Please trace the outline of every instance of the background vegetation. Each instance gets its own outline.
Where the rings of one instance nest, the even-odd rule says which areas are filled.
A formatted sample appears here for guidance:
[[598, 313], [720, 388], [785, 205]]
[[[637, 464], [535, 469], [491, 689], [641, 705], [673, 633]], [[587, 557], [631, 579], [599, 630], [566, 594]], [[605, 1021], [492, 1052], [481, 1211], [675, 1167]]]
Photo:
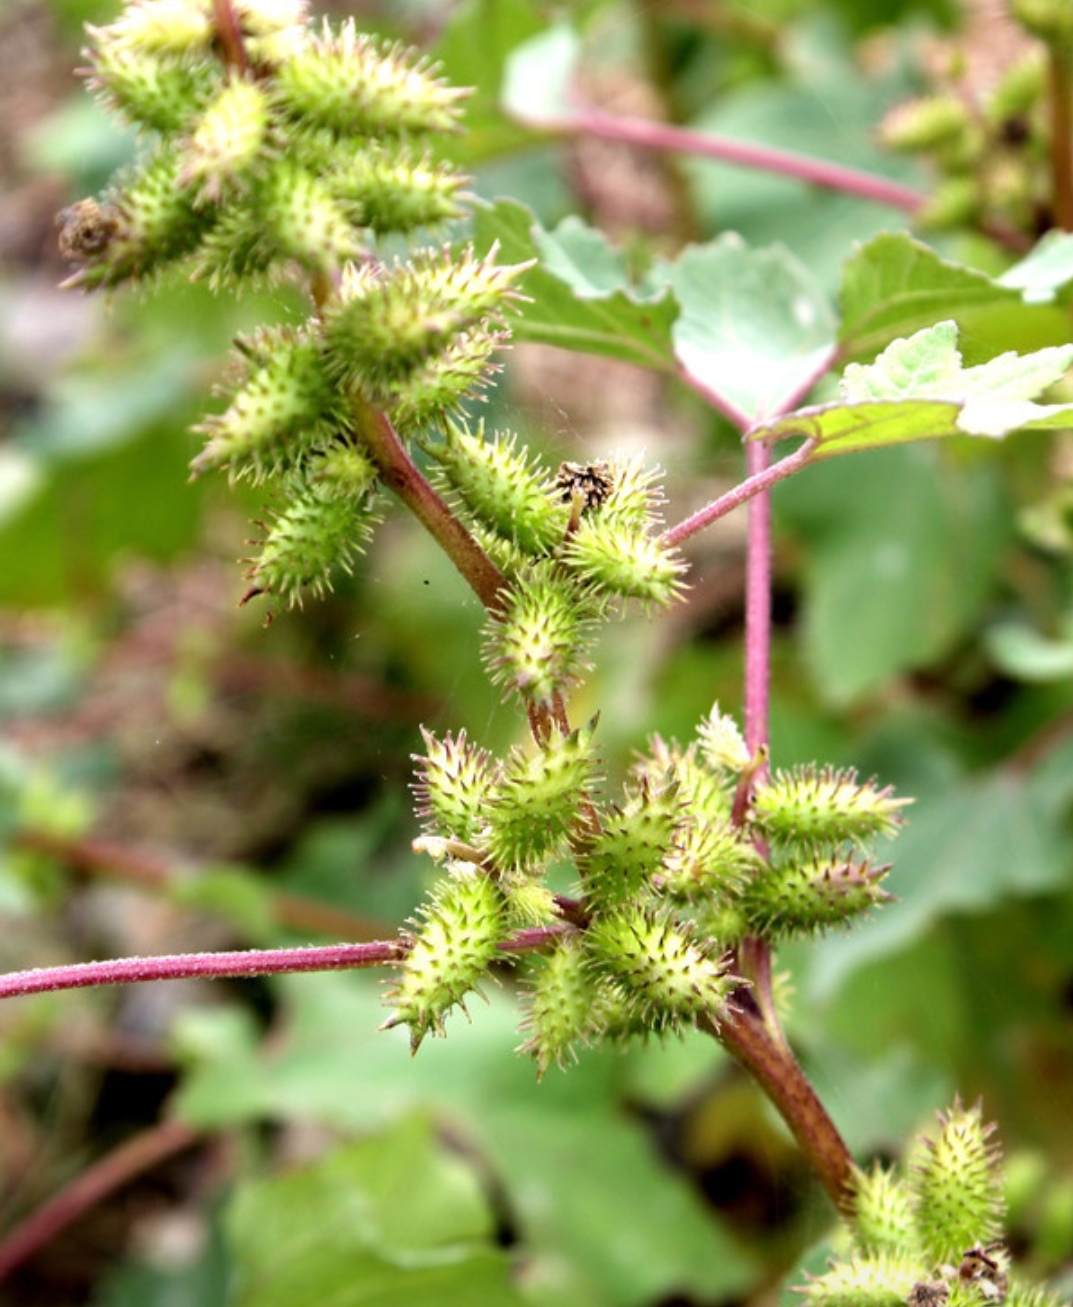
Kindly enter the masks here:
[[[418, 527], [395, 517], [329, 599], [262, 625], [236, 569], [259, 494], [186, 478], [198, 420], [230, 339], [267, 307], [184, 286], [110, 300], [63, 293], [52, 217], [66, 202], [96, 191], [134, 147], [73, 78], [83, 23], [115, 15], [97, 0], [10, 0], [0, 20], [0, 557], [0, 831], [12, 838], [0, 864], [1, 969], [119, 955], [300, 941], [389, 938], [428, 889], [407, 791], [420, 722], [504, 746], [519, 727], [479, 665], [480, 607]], [[537, 1084], [531, 1064], [510, 1054], [516, 1018], [510, 978], [411, 1061], [404, 1033], [381, 1033], [381, 981], [364, 975], [316, 975], [261, 982], [177, 983], [23, 999], [0, 1007], [0, 1147], [5, 1302], [294, 1307], [312, 1302], [647, 1307], [765, 1301], [823, 1265], [831, 1213], [759, 1095], [705, 1037], [585, 1058]], [[1011, 1250], [1039, 1275], [1069, 1275], [1073, 1260], [1073, 714], [1073, 501], [1069, 438], [1058, 432], [997, 444], [921, 445], [833, 461], [778, 487], [773, 760], [848, 763], [917, 798], [888, 886], [899, 898], [864, 929], [783, 953], [790, 1037], [858, 1158], [886, 1157], [957, 1090], [999, 1121], [1010, 1166]], [[641, 264], [726, 231], [787, 247], [833, 298], [854, 243], [907, 225], [903, 208], [782, 176], [521, 126], [498, 103], [511, 53], [565, 14], [582, 34], [584, 94], [606, 113], [670, 121], [843, 163], [945, 200], [922, 235], [944, 255], [994, 275], [1051, 223], [1030, 121], [1011, 113], [993, 125], [974, 175], [988, 177], [988, 207], [952, 210], [957, 168], [888, 150], [892, 108], [938, 85], [981, 107], [1032, 40], [983, 7], [776, 0], [736, 5], [578, 3], [561, 10], [523, 0], [348, 5], [363, 27], [427, 46], [453, 81], [477, 87], [457, 149], [476, 194], [525, 202], [548, 229], [579, 212]], [[488, 423], [513, 426], [554, 461], [643, 448], [663, 465], [677, 517], [741, 479], [739, 436], [682, 387], [627, 363], [518, 343], [487, 406]], [[619, 775], [647, 732], [687, 738], [713, 700], [739, 711], [744, 529], [737, 514], [690, 543], [691, 591], [662, 621], [635, 616], [609, 629], [581, 698], [599, 707], [606, 766]], [[1068, 291], [1018, 326], [1020, 350], [1069, 340]], [[1010, 332], [1005, 300], [961, 320], [967, 354]], [[511, 89], [532, 110], [552, 76], [547, 53]], [[55, 1226], [19, 1245], [19, 1223], [58, 1193]], [[608, 251], [590, 245], [583, 268], [599, 287]], [[558, 248], [579, 249], [569, 224]]]

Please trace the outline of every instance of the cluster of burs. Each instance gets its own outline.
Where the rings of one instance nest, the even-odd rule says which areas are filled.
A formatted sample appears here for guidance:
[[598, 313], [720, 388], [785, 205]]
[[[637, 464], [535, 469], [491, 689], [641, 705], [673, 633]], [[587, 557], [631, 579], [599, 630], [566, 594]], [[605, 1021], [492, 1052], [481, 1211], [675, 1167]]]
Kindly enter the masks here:
[[837, 1254], [826, 1273], [809, 1279], [801, 1289], [807, 1307], [1000, 1307], [1059, 1307], [1059, 1297], [1019, 1279], [1000, 1236], [1005, 1212], [1004, 1179], [993, 1125], [983, 1120], [979, 1105], [968, 1109], [958, 1100], [948, 1113], [940, 1114], [936, 1135], [916, 1138], [903, 1165], [893, 1170], [879, 1165], [854, 1174], [854, 1213], [838, 1235]]
[[[545, 469], [506, 434], [488, 435], [462, 421], [460, 405], [488, 379], [521, 271], [460, 245], [427, 245], [394, 262], [376, 255], [379, 237], [424, 234], [465, 212], [462, 178], [430, 153], [435, 137], [456, 129], [462, 96], [417, 57], [342, 27], [313, 26], [297, 0], [139, 0], [110, 26], [91, 30], [90, 77], [112, 108], [144, 131], [143, 155], [102, 201], [84, 201], [64, 214], [63, 246], [79, 266], [70, 281], [87, 289], [147, 280], [172, 267], [229, 289], [296, 277], [310, 292], [314, 312], [301, 327], [268, 327], [240, 344], [241, 361], [194, 466], [269, 485], [277, 506], [249, 572], [250, 590], [290, 602], [323, 589], [367, 541], [375, 518], [385, 430], [425, 458], [450, 509], [501, 578], [490, 604], [485, 656], [492, 676], [526, 709], [538, 747], [496, 760], [461, 735], [427, 739], [418, 786], [427, 826], [422, 848], [443, 863], [445, 876], [411, 932], [388, 1023], [409, 1025], [415, 1047], [504, 960], [503, 946], [519, 931], [536, 930], [545, 946], [529, 965], [528, 1046], [542, 1070], [587, 1042], [720, 1019], [743, 983], [728, 964], [729, 949], [749, 935], [773, 941], [847, 923], [886, 897], [864, 845], [896, 826], [901, 801], [846, 772], [803, 771], [766, 776], [731, 722], [715, 710], [686, 748], [654, 738], [615, 799], [601, 798], [593, 729], [570, 730], [563, 697], [584, 671], [595, 631], [628, 601], [665, 606], [679, 594], [684, 561], [660, 536], [657, 475], [634, 458]], [[565, 874], [576, 882], [576, 894], [552, 892]]]
[[314, 311], [301, 327], [267, 327], [240, 342], [222, 412], [204, 422], [207, 444], [193, 464], [195, 474], [216, 468], [269, 487], [275, 508], [250, 571], [250, 593], [264, 593], [290, 605], [327, 588], [336, 569], [351, 567], [375, 522], [378, 469], [362, 439], [362, 428], [380, 414], [405, 438], [437, 424], [487, 380], [519, 268], [496, 267], [494, 251], [479, 259], [470, 248], [427, 246], [401, 262], [378, 256], [378, 243], [436, 230], [465, 213], [464, 177], [431, 157], [431, 140], [456, 130], [464, 93], [447, 85], [417, 55], [358, 33], [348, 21], [336, 30], [312, 23], [301, 0], [236, 0], [218, 7], [234, 24], [225, 31], [212, 0], [140, 0], [109, 26], [90, 29], [87, 76], [109, 107], [140, 131], [140, 156], [101, 200], [84, 200], [61, 214], [61, 248], [77, 267], [67, 284], [88, 289], [146, 282], [174, 270], [231, 292], [287, 281], [309, 290]]

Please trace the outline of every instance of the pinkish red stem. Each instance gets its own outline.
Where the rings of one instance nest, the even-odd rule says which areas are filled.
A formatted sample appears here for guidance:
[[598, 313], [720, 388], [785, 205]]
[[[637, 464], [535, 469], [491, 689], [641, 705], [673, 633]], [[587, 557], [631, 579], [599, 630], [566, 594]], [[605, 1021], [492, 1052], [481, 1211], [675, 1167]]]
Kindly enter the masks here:
[[525, 119], [530, 126], [556, 133], [592, 137], [655, 150], [687, 154], [798, 179], [813, 185], [853, 195], [912, 214], [920, 209], [928, 198], [923, 192], [884, 177], [792, 152], [652, 121], [609, 115], [584, 105], [559, 119]]
[[[0, 975], [0, 999], [79, 988], [197, 978], [211, 979], [368, 968], [403, 961], [408, 949], [402, 940], [320, 946], [137, 957], [39, 968]], [[499, 946], [504, 953], [526, 952], [541, 948], [570, 928], [565, 924], [519, 930]]]

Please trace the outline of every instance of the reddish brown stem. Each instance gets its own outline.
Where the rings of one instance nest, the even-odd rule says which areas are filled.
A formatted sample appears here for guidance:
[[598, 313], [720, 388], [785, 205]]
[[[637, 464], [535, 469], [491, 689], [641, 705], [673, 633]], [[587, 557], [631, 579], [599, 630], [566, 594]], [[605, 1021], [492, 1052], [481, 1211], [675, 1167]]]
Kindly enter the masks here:
[[1071, 89], [1071, 59], [1069, 50], [1057, 39], [1049, 44], [1048, 97], [1053, 214], [1055, 226], [1066, 231], [1073, 231], [1073, 129]]
[[439, 544], [485, 607], [491, 611], [497, 609], [500, 591], [507, 585], [504, 576], [421, 473], [400, 440], [387, 416], [355, 400], [354, 417], [365, 447], [373, 457], [383, 483], [400, 498]]
[[746, 994], [737, 1009], [720, 1023], [705, 1018], [698, 1024], [719, 1041], [753, 1077], [781, 1115], [840, 1214], [847, 1218], [852, 1217], [852, 1182], [854, 1163], [848, 1148], [787, 1045], [768, 1030], [751, 997]]
[[198, 1142], [199, 1133], [183, 1122], [168, 1121], [135, 1136], [96, 1162], [9, 1233], [0, 1243], [0, 1280], [5, 1279], [15, 1269], [48, 1247], [55, 1238], [111, 1194], [159, 1164]]
[[225, 64], [244, 72], [248, 69], [249, 64], [237, 15], [230, 0], [212, 0], [216, 32]]

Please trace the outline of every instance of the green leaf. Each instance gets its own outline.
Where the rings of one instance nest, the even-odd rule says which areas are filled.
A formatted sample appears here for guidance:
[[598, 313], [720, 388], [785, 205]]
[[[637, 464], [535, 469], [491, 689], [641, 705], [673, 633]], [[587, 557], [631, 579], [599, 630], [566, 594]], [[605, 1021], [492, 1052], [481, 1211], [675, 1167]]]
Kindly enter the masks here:
[[973, 361], [1015, 346], [1025, 348], [1068, 340], [1068, 324], [1059, 308], [1025, 303], [1017, 289], [993, 280], [981, 272], [942, 259], [934, 250], [904, 233], [883, 233], [862, 246], [846, 263], [839, 297], [842, 319], [839, 335], [840, 354], [846, 359], [870, 358], [896, 338], [907, 336], [946, 317], [956, 319], [965, 340], [971, 342]]
[[329, 1301], [335, 1307], [442, 1307], [443, 1303], [464, 1302], [483, 1307], [519, 1307], [525, 1301], [511, 1283], [508, 1257], [491, 1245], [492, 1218], [476, 1177], [462, 1161], [436, 1144], [429, 1122], [414, 1116], [386, 1132], [339, 1148], [302, 1170], [240, 1188], [225, 1219], [236, 1262], [236, 1307], [301, 1307]]
[[[511, 324], [517, 338], [620, 359], [663, 372], [676, 372], [671, 342], [671, 325], [678, 310], [673, 298], [664, 287], [653, 293], [629, 286], [623, 264], [601, 235], [574, 219], [567, 220], [554, 234], [544, 231], [524, 207], [511, 201], [498, 201], [494, 206], [479, 208], [474, 215], [474, 238], [478, 251], [484, 251], [498, 240], [500, 262], [513, 263], [539, 258], [540, 263], [524, 275], [519, 286], [531, 300]], [[586, 267], [588, 258], [595, 259], [595, 275]]]
[[998, 667], [1008, 675], [1025, 682], [1046, 682], [1060, 680], [1073, 676], [1073, 639], [1051, 639], [1027, 625], [1017, 622], [1004, 622], [991, 627], [984, 638], [990, 655]]
[[991, 595], [997, 568], [1011, 528], [996, 469], [989, 462], [953, 468], [945, 466], [938, 448], [921, 445], [905, 450], [875, 451], [868, 459], [832, 462], [807, 470], [774, 490], [774, 503], [781, 520], [810, 544], [804, 559], [804, 644], [807, 661], [824, 697], [832, 703], [851, 703], [897, 672], [924, 665], [944, 655], [965, 634]]
[[568, 24], [559, 22], [514, 50], [507, 61], [501, 95], [501, 101], [506, 111], [517, 119], [539, 125], [554, 123], [558, 119], [570, 116], [570, 85], [578, 59], [581, 44], [578, 35]]
[[835, 322], [832, 310], [806, 269], [782, 246], [752, 251], [736, 234], [728, 234], [713, 242], [688, 248], [668, 270], [668, 278], [682, 308], [673, 330], [675, 353], [686, 372], [752, 421], [779, 410], [822, 372], [834, 349]]
[[312, 975], [282, 980], [290, 1022], [286, 1037], [272, 1054], [234, 1040], [201, 1062], [180, 1093], [183, 1119], [214, 1125], [269, 1118], [316, 1120], [334, 1128], [370, 1130], [393, 1122], [400, 1113], [421, 1109], [449, 1115], [453, 1128], [476, 1143], [502, 1183], [522, 1231], [535, 1283], [550, 1275], [560, 1286], [565, 1282], [587, 1307], [638, 1307], [676, 1291], [718, 1300], [743, 1292], [753, 1283], [754, 1269], [683, 1180], [662, 1163], [640, 1123], [621, 1110], [618, 1088], [624, 1065], [621, 1054], [590, 1054], [565, 1076], [555, 1072], [538, 1084], [532, 1063], [510, 1053], [517, 1040], [518, 1010], [503, 994], [491, 992], [488, 1005], [471, 1004], [472, 1026], [458, 1025], [447, 1040], [428, 1040], [411, 1060], [405, 1034], [375, 1030], [384, 1013], [377, 983], [358, 976]]
[[1006, 270], [995, 282], [1002, 287], [1019, 290], [1027, 303], [1047, 303], [1053, 300], [1058, 290], [1073, 280], [1073, 234], [1053, 229], [1044, 235], [1030, 254]]
[[921, 330], [909, 338], [896, 340], [870, 365], [849, 364], [840, 383], [841, 401], [804, 409], [749, 432], [749, 440], [804, 436], [816, 442], [813, 460], [862, 450], [958, 435], [973, 435], [1000, 438], [1018, 430], [1055, 428], [1073, 424], [1073, 404], [1037, 405], [1029, 398], [1059, 380], [1073, 361], [1073, 346], [1049, 347], [1024, 356], [1009, 352], [976, 367], [964, 368], [957, 345], [958, 327], [951, 320]]
[[849, 364], [840, 383], [841, 398], [848, 403], [900, 398], [934, 398], [963, 401], [971, 400], [1028, 401], [1061, 378], [1073, 360], [1073, 346], [1053, 347], [1022, 356], [1010, 351], [973, 368], [964, 368], [957, 345], [958, 329], [954, 321], [944, 321], [916, 333], [910, 338], [893, 341], [871, 365]]

